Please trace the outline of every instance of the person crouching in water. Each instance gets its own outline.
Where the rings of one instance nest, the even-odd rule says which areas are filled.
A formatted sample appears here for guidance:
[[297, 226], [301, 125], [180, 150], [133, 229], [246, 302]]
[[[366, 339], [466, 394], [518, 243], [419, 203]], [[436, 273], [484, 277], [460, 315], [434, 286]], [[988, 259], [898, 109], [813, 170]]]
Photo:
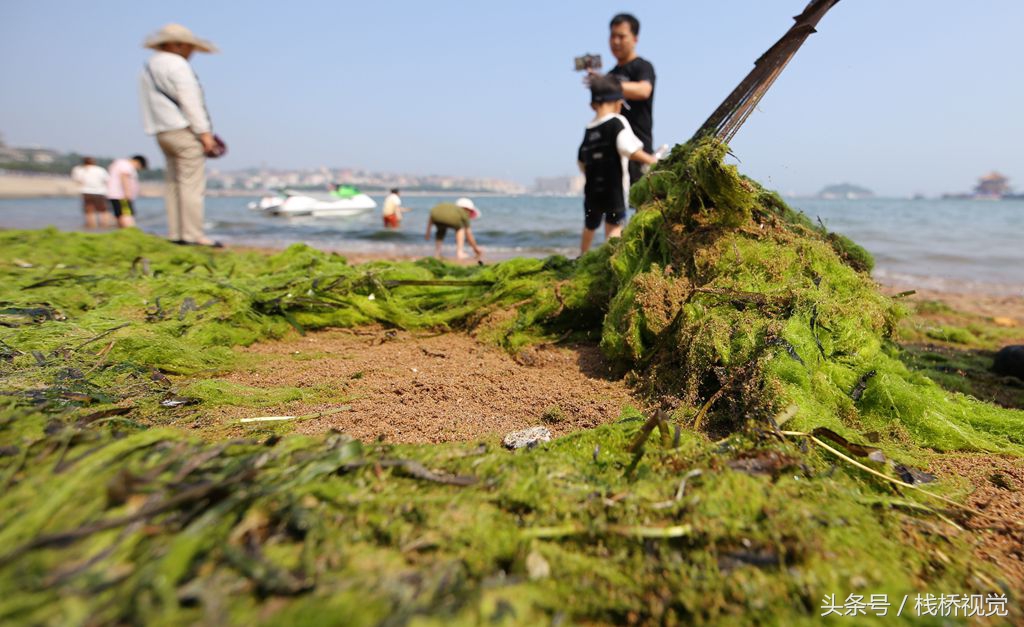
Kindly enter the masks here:
[[643, 143], [633, 132], [629, 123], [621, 114], [624, 99], [621, 83], [614, 76], [595, 76], [590, 80], [591, 104], [596, 116], [587, 126], [578, 153], [578, 164], [585, 177], [584, 196], [584, 228], [581, 240], [581, 255], [590, 248], [595, 233], [604, 219], [606, 240], [620, 236], [626, 215], [630, 182], [628, 164], [630, 160], [652, 165], [657, 159], [643, 150]]
[[477, 245], [470, 226], [470, 220], [478, 218], [481, 214], [471, 199], [463, 197], [458, 199], [454, 203], [440, 203], [432, 208], [429, 215], [425, 240], [430, 240], [431, 227], [436, 227], [435, 248], [435, 257], [441, 258], [442, 243], [449, 228], [455, 229], [456, 251], [456, 259], [462, 259], [468, 258], [463, 249], [464, 241], [468, 241], [473, 250], [477, 260], [482, 260], [483, 250]]

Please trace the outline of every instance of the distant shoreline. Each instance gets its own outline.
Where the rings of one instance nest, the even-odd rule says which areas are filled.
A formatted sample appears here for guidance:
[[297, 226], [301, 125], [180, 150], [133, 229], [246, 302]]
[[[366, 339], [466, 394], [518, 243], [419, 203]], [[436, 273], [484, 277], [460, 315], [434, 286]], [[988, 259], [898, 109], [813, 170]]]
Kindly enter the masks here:
[[[22, 175], [0, 174], [0, 199], [59, 197], [75, 197], [79, 195], [78, 185], [68, 177], [51, 175]], [[431, 196], [465, 196], [480, 197], [509, 196], [514, 194], [495, 192], [460, 190], [412, 190], [401, 192], [402, 196], [414, 197]], [[207, 189], [207, 197], [257, 197], [264, 194], [267, 190]], [[144, 197], [159, 197], [163, 195], [163, 182], [145, 181], [140, 184], [140, 195]], [[366, 190], [367, 194], [385, 196], [389, 190]], [[518, 194], [528, 196], [533, 194]]]

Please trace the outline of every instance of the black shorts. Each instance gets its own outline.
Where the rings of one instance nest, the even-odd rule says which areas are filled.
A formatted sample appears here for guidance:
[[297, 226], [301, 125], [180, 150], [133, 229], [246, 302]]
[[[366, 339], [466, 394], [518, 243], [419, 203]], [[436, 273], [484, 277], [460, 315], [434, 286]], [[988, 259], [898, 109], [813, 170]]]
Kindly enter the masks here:
[[133, 203], [130, 199], [109, 199], [113, 213], [116, 217], [127, 216], [133, 216], [135, 215]]
[[456, 231], [463, 227], [459, 226], [455, 226], [441, 223], [437, 222], [433, 222], [436, 228], [436, 232], [435, 239], [438, 241], [442, 241], [445, 237], [448, 229], [450, 228], [456, 230]]
[[593, 209], [585, 204], [584, 212], [585, 226], [588, 230], [595, 230], [600, 227], [603, 219], [610, 225], [614, 226], [621, 225], [625, 219], [626, 215], [626, 211], [622, 209], [603, 211]]

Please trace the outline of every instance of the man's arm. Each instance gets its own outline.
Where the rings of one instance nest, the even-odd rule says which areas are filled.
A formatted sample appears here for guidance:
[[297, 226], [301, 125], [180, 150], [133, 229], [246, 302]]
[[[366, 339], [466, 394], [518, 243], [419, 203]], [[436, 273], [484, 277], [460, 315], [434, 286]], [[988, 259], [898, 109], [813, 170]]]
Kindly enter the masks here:
[[433, 225], [432, 218], [428, 218], [427, 228], [426, 229], [425, 240], [429, 241], [430, 237], [431, 229]]
[[650, 98], [653, 92], [653, 87], [652, 82], [645, 80], [639, 81], [627, 81], [621, 83], [624, 95], [627, 100], [646, 100]]
[[630, 63], [627, 71], [627, 75], [623, 77], [631, 80], [623, 80], [621, 84], [623, 89], [624, 95], [627, 100], [646, 100], [652, 97], [655, 78], [654, 66], [645, 60], [641, 59], [637, 59]]
[[[179, 107], [194, 133], [199, 136], [203, 142], [205, 148], [213, 147], [211, 124], [203, 99], [202, 92], [196, 76], [187, 61], [181, 58], [180, 63], [176, 62], [167, 75], [173, 87], [172, 94], [177, 98]], [[209, 146], [206, 140], [202, 139], [204, 135], [209, 136]]]

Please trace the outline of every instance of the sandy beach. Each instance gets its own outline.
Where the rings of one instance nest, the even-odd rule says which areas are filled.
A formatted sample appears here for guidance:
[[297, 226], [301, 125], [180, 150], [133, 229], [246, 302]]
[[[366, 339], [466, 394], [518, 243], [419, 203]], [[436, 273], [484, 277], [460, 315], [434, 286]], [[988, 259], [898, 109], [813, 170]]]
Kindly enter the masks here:
[[[42, 175], [22, 175], [5, 173], [0, 175], [0, 198], [32, 198], [55, 197], [77, 197], [79, 193], [79, 186], [67, 176]], [[140, 196], [145, 197], [160, 197], [163, 192], [163, 184], [159, 182], [141, 182], [140, 187]]]

